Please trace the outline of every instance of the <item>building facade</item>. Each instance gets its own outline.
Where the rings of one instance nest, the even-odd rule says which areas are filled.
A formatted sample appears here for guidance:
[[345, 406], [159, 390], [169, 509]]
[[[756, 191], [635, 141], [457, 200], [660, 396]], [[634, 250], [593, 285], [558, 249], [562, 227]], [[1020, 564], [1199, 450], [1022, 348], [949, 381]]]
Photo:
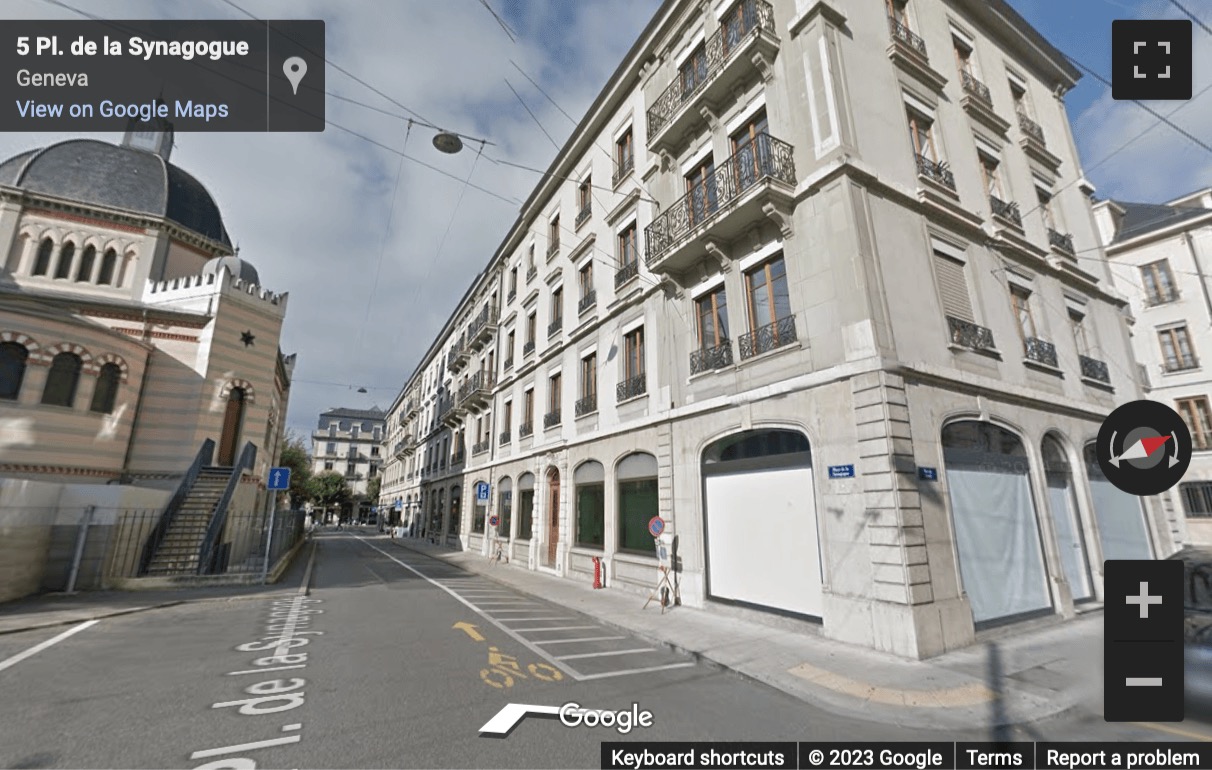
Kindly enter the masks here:
[[[343, 475], [352, 495], [366, 497], [371, 480], [380, 477], [383, 464], [383, 445], [386, 414], [381, 409], [375, 407], [368, 409], [333, 408], [319, 415], [317, 430], [312, 435], [313, 474], [335, 471]], [[368, 507], [374, 502], [369, 500]]]
[[1193, 459], [1184, 480], [1165, 496], [1166, 504], [1185, 517], [1190, 543], [1212, 546], [1212, 379], [1202, 358], [1212, 352], [1212, 294], [1207, 279], [1212, 250], [1212, 189], [1205, 189], [1164, 204], [1145, 204], [1103, 200], [1095, 205], [1096, 219], [1116, 286], [1130, 300], [1133, 316], [1132, 339], [1136, 358], [1149, 382], [1148, 397], [1166, 404], [1181, 414], [1192, 434]]
[[82, 138], [27, 152], [0, 163], [0, 448], [0, 481], [28, 480], [73, 486], [119, 482], [173, 489], [208, 438], [216, 443], [211, 465], [235, 467], [246, 451], [255, 451], [255, 462], [245, 474], [241, 501], [263, 500], [265, 471], [274, 463], [283, 440], [294, 359], [278, 349], [288, 296], [263, 289], [254, 266], [236, 256], [214, 199], [196, 179], [169, 162], [173, 132], [166, 122], [153, 131], [128, 131], [121, 146]]
[[[1092, 442], [1105, 415], [1140, 392], [1121, 298], [1097, 253], [1099, 240], [1062, 98], [1080, 74], [1004, 2], [980, 0], [839, 3], [834, 0], [671, 0], [662, 6], [569, 139], [501, 244], [388, 410], [390, 457], [381, 502], [398, 503], [419, 534], [485, 552], [498, 541], [515, 566], [587, 581], [601, 558], [608, 587], [649, 593], [656, 583], [658, 562], [648, 522], [660, 515], [673, 538], [680, 602], [801, 617], [831, 637], [918, 658], [970, 644], [984, 627], [1040, 616], [1069, 617], [1100, 598], [1102, 560], [1167, 555], [1182, 541], [1182, 524], [1156, 503], [1120, 494], [1097, 471]], [[479, 481], [491, 485], [486, 503], [474, 498]]]

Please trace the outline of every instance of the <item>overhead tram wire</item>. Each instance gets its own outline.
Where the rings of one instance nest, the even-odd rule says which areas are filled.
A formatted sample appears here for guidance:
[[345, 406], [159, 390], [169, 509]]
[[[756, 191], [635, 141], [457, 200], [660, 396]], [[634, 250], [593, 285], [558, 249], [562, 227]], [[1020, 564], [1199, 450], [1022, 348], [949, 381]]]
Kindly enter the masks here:
[[480, 4], [490, 13], [513, 43], [516, 43], [516, 34], [500, 15], [494, 10], [487, 0], [479, 0]]

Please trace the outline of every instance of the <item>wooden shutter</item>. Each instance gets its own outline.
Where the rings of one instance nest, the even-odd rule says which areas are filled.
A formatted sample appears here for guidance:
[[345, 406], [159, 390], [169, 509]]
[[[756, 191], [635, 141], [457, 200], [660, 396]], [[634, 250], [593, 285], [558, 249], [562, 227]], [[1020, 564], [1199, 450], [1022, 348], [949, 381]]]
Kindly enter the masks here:
[[935, 256], [935, 269], [942, 306], [946, 315], [970, 322], [975, 322], [965, 274], [964, 264], [936, 251]]

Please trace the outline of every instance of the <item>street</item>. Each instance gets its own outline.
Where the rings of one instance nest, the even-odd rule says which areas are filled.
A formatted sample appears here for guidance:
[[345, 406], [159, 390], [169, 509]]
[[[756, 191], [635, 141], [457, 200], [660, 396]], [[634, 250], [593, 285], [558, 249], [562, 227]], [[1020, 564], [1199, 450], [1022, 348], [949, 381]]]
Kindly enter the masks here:
[[[410, 768], [417, 767], [598, 767], [601, 741], [753, 741], [1212, 740], [1212, 729], [1205, 725], [1109, 725], [1094, 715], [1078, 715], [1020, 728], [934, 732], [856, 721], [596, 622], [591, 618], [392, 543], [370, 529], [320, 533], [310, 595], [189, 604], [101, 620], [85, 627], [47, 628], [0, 636], [0, 761], [5, 768], [224, 767]], [[480, 736], [480, 728], [509, 703], [559, 706], [571, 701], [590, 709], [652, 712], [652, 724], [623, 734], [612, 728], [567, 727], [556, 719], [530, 717], [503, 738]], [[14, 657], [66, 633], [62, 639], [20, 659]], [[286, 580], [298, 580], [298, 563]]]

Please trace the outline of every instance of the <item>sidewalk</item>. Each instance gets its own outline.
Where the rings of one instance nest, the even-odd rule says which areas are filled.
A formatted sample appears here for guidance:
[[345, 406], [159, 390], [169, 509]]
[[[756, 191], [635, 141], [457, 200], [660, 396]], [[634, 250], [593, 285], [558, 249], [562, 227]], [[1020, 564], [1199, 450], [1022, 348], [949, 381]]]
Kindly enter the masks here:
[[655, 643], [668, 646], [776, 688], [798, 698], [843, 715], [911, 727], [975, 729], [1042, 721], [1080, 710], [1101, 715], [1103, 614], [1094, 612], [1069, 622], [1004, 632], [996, 638], [926, 661], [913, 661], [828, 639], [813, 633], [780, 627], [779, 621], [730, 617], [723, 613], [680, 606], [662, 613], [655, 603], [643, 610], [645, 596], [621, 590], [594, 590], [591, 586], [509, 565], [492, 563], [479, 553], [459, 551], [413, 539], [397, 540], [371, 536], [372, 540], [430, 556], [582, 613]]

